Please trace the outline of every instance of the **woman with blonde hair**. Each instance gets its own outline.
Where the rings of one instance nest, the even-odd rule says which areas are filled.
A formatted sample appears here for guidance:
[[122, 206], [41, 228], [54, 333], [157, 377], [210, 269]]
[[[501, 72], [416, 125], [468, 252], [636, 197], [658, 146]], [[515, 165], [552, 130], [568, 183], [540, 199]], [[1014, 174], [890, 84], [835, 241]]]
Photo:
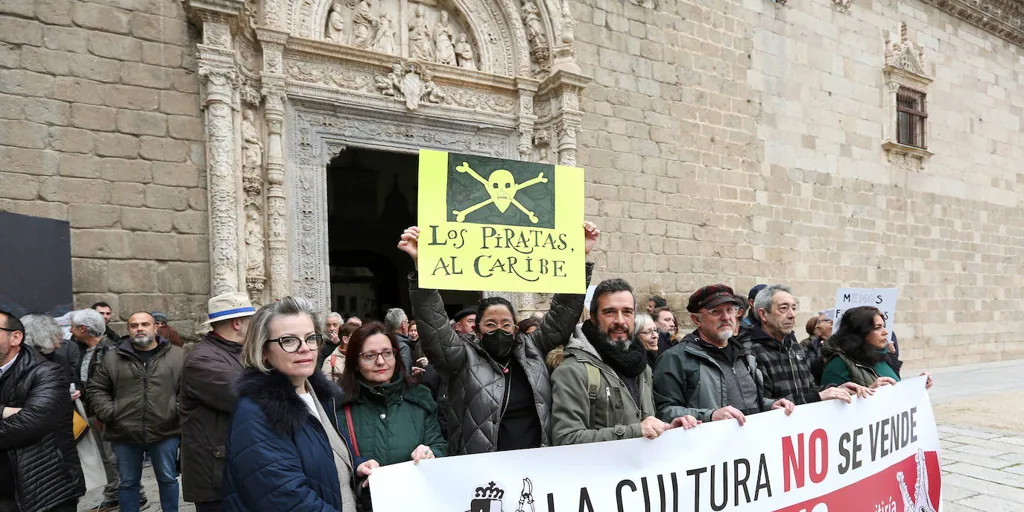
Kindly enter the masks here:
[[353, 481], [360, 461], [353, 460], [348, 441], [341, 435], [336, 411], [341, 393], [316, 367], [318, 350], [325, 341], [322, 326], [311, 303], [300, 297], [285, 297], [260, 308], [252, 318], [243, 347], [243, 373], [234, 384], [238, 396], [225, 449], [224, 494], [224, 509], [231, 511], [281, 510], [296, 511], [356, 511]]

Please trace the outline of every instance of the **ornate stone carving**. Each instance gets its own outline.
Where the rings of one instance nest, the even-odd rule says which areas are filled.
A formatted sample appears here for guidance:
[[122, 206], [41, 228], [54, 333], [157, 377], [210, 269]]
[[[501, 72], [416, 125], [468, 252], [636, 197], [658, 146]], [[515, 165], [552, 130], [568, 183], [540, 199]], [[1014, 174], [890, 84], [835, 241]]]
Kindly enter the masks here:
[[325, 39], [338, 44], [342, 44], [345, 42], [344, 37], [344, 18], [341, 12], [343, 7], [337, 3], [332, 5], [330, 13], [328, 17], [328, 24], [326, 28]]
[[417, 4], [414, 17], [409, 23], [409, 54], [410, 58], [428, 62], [432, 62], [435, 60], [434, 49], [434, 45], [432, 41], [432, 33], [425, 17], [425, 7], [421, 4]]
[[952, 15], [1024, 48], [1024, 4], [1017, 0], [921, 0], [925, 3], [932, 5]]
[[353, 33], [351, 45], [358, 48], [369, 48], [375, 34], [376, 29], [379, 24], [379, 18], [374, 14], [373, 5], [371, 0], [360, 0], [355, 9], [353, 16]]
[[242, 129], [242, 150], [243, 160], [242, 173], [244, 194], [245, 234], [244, 238], [246, 262], [246, 287], [253, 302], [261, 302], [263, 289], [266, 281], [265, 268], [263, 225], [263, 188], [262, 167], [263, 145], [254, 123], [254, 113], [246, 108], [243, 112]]
[[515, 101], [511, 98], [498, 95], [488, 94], [480, 92], [450, 88], [445, 91], [444, 103], [450, 105], [477, 110], [506, 114], [511, 113], [515, 111]]
[[531, 58], [539, 67], [541, 72], [546, 72], [550, 65], [550, 50], [542, 21], [541, 21], [538, 8], [532, 0], [524, 0], [521, 7], [521, 17], [529, 46]]
[[398, 47], [395, 41], [396, 32], [395, 25], [390, 12], [385, 12], [381, 16], [377, 33], [372, 44], [374, 50], [379, 52], [393, 55], [397, 53]]
[[886, 36], [886, 50], [885, 61], [886, 67], [891, 68], [900, 69], [918, 76], [926, 76], [924, 54], [924, 50], [907, 37], [907, 28], [906, 23], [901, 23], [900, 34], [899, 40], [892, 41], [889, 35]]
[[572, 16], [570, 8], [570, 0], [563, 0], [561, 4], [561, 11], [563, 28], [562, 35], [562, 41], [564, 45], [571, 47], [574, 45], [575, 37], [574, 35], [575, 21]]
[[436, 59], [438, 63], [446, 65], [456, 65], [456, 54], [454, 44], [454, 36], [447, 11], [442, 11], [440, 21], [435, 31], [436, 53]]
[[358, 74], [353, 71], [336, 66], [318, 64], [306, 62], [288, 62], [286, 73], [289, 78], [299, 81], [330, 86], [353, 91], [373, 92], [371, 76]]
[[458, 66], [467, 69], [477, 69], [472, 45], [468, 42], [467, 35], [465, 33], [460, 34], [458, 42], [455, 46], [455, 51]]
[[415, 111], [419, 106], [421, 100], [425, 100], [430, 103], [439, 103], [444, 100], [445, 94], [432, 82], [432, 73], [424, 67], [414, 62], [410, 62], [405, 66], [399, 63], [393, 65], [392, 72], [387, 75], [378, 75], [374, 77], [377, 89], [384, 95], [392, 96], [397, 100], [404, 100], [407, 108]]
[[833, 4], [837, 11], [843, 12], [847, 12], [850, 8], [852, 4], [852, 0], [832, 0]]
[[234, 132], [233, 126], [231, 102], [235, 73], [233, 69], [210, 66], [200, 61], [199, 77], [206, 89], [206, 101], [205, 118], [206, 124], [208, 192], [209, 196], [212, 295], [237, 291], [239, 286], [238, 268], [237, 203], [239, 192], [236, 188]]
[[273, 29], [281, 28], [281, 6], [280, 4], [281, 0], [264, 0], [263, 4], [264, 8], [264, 25], [269, 28], [275, 28]]
[[209, 23], [204, 23], [203, 30], [203, 42], [205, 45], [219, 48], [231, 48], [231, 37], [230, 30], [227, 24], [221, 23]]

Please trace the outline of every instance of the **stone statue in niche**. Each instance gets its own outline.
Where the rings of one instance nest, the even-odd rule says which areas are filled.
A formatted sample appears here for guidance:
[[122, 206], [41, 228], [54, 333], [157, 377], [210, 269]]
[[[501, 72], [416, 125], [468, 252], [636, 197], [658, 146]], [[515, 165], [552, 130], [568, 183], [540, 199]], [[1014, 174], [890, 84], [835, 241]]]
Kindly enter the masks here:
[[453, 42], [454, 36], [449, 20], [448, 12], [442, 10], [440, 21], [435, 31], [436, 49], [437, 63], [456, 66], [456, 54]]
[[353, 21], [354, 31], [351, 45], [360, 48], [368, 48], [373, 38], [375, 29], [379, 24], [378, 18], [374, 15], [371, 0], [360, 0], [353, 15]]
[[395, 38], [396, 32], [390, 12], [384, 12], [380, 18], [377, 33], [372, 45], [373, 49], [379, 52], [389, 54], [396, 54]]
[[248, 169], [257, 169], [256, 175], [259, 174], [258, 170], [262, 164], [262, 156], [263, 146], [260, 140], [260, 137], [254, 125], [253, 118], [253, 111], [246, 109], [243, 113], [242, 127], [241, 127], [243, 143], [243, 168]]
[[325, 39], [332, 42], [340, 44], [344, 44], [344, 19], [341, 13], [342, 6], [336, 3], [331, 7], [331, 11], [328, 20], [328, 24], [326, 32]]
[[530, 0], [525, 0], [522, 5], [521, 10], [521, 16], [531, 50], [541, 47], [546, 46], [547, 43], [539, 13], [537, 6]]
[[455, 46], [455, 51], [458, 62], [458, 66], [467, 69], [477, 69], [473, 50], [471, 45], [468, 41], [467, 35], [465, 33], [460, 34], [458, 42]]
[[411, 58], [423, 61], [432, 62], [435, 60], [433, 51], [434, 47], [431, 35], [431, 31], [426, 20], [424, 6], [420, 3], [416, 9], [414, 19], [409, 22], [409, 53]]
[[264, 252], [263, 248], [264, 242], [262, 225], [262, 221], [259, 210], [255, 206], [251, 206], [247, 208], [246, 217], [246, 232], [245, 236], [246, 254], [246, 273], [248, 277], [264, 277]]

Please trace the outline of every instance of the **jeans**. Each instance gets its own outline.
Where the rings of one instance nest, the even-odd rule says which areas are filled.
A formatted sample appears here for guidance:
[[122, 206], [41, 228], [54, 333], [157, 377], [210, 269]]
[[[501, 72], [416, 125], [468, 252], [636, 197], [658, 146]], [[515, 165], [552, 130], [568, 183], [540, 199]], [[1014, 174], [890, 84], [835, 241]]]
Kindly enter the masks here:
[[177, 512], [179, 501], [179, 485], [177, 479], [176, 459], [180, 438], [176, 436], [157, 442], [143, 445], [117, 442], [110, 443], [117, 458], [117, 464], [120, 475], [119, 502], [121, 512], [139, 512], [140, 490], [144, 454], [148, 453], [152, 460], [152, 467], [158, 483], [161, 507], [164, 512]]
[[116, 501], [118, 499], [119, 487], [119, 476], [116, 459], [109, 442], [102, 439], [102, 431], [98, 421], [92, 419], [90, 422], [90, 431], [96, 443], [99, 450], [107, 482], [103, 491], [104, 500]]

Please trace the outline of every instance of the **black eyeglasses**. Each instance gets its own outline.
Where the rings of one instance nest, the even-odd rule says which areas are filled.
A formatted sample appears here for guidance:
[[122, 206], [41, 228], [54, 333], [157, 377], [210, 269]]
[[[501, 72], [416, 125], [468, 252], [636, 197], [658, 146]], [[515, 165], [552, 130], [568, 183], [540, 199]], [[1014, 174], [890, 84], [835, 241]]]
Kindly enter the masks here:
[[11, 329], [4, 327], [0, 327], [0, 330], [8, 332], [23, 332], [22, 330], [18, 329]]
[[325, 337], [321, 334], [313, 334], [303, 339], [293, 336], [285, 336], [275, 339], [271, 339], [266, 343], [278, 343], [282, 350], [288, 353], [294, 353], [298, 351], [303, 341], [310, 350], [317, 350], [322, 344]]

